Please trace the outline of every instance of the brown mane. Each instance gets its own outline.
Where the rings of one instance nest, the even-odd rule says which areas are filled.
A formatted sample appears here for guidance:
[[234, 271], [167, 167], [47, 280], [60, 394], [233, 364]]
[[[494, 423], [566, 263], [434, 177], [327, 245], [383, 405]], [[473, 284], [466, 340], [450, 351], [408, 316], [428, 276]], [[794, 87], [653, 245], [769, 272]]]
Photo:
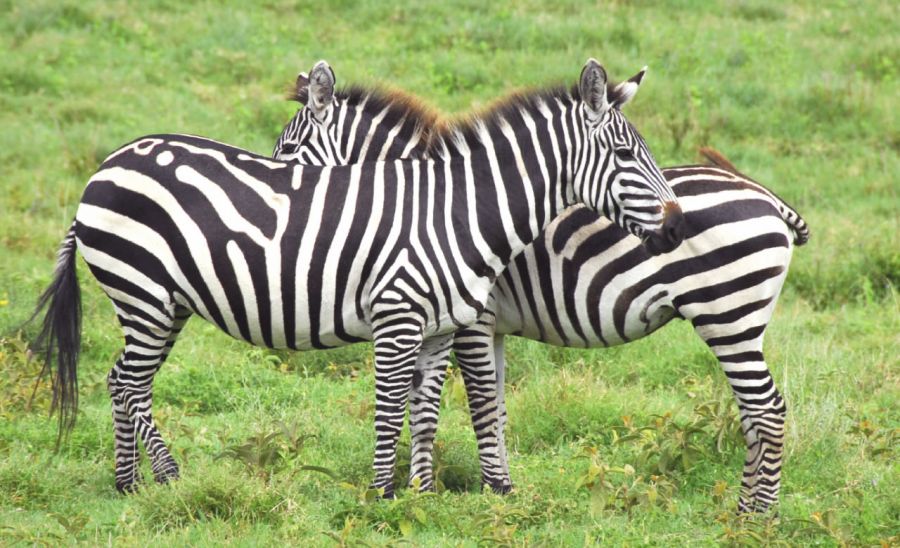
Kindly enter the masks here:
[[[577, 84], [566, 88], [563, 84], [541, 88], [516, 90], [503, 97], [492, 102], [477, 112], [464, 114], [446, 119], [442, 119], [434, 130], [428, 151], [431, 156], [440, 155], [444, 147], [454, 148], [453, 143], [460, 140], [471, 142], [477, 139], [477, 134], [482, 124], [490, 132], [497, 130], [499, 122], [522, 110], [536, 110], [539, 104], [552, 102], [558, 100], [564, 103], [576, 103], [582, 99]], [[621, 91], [616, 89], [618, 84], [610, 82], [606, 84], [609, 104], [615, 104], [622, 99]]]
[[[352, 84], [335, 90], [335, 98], [345, 100], [348, 104], [355, 105], [366, 100], [366, 108], [379, 112], [385, 108], [389, 108], [389, 115], [393, 114], [399, 117], [404, 117], [416, 121], [424, 128], [430, 129], [437, 125], [440, 117], [438, 110], [428, 104], [423, 100], [409, 93], [399, 89], [381, 85], [367, 86]], [[304, 104], [308, 95], [292, 85], [286, 94], [286, 99]]]
[[[335, 91], [335, 97], [344, 100], [349, 104], [358, 104], [366, 100], [366, 109], [379, 112], [388, 107], [388, 116], [413, 120], [421, 129], [423, 138], [428, 144], [427, 151], [430, 156], [439, 155], [445, 146], [453, 149], [453, 142], [460, 139], [467, 141], [477, 138], [478, 128], [484, 125], [490, 131], [498, 129], [499, 122], [522, 109], [535, 110], [539, 104], [559, 100], [570, 103], [580, 101], [580, 93], [577, 85], [569, 86], [559, 85], [536, 89], [517, 90], [492, 102], [477, 112], [447, 117], [418, 97], [400, 89], [381, 85], [367, 86], [350, 84]], [[616, 83], [608, 82], [607, 87], [608, 101], [613, 105], [621, 99]], [[306, 98], [302, 91], [293, 86], [287, 94], [287, 99], [303, 103]]]

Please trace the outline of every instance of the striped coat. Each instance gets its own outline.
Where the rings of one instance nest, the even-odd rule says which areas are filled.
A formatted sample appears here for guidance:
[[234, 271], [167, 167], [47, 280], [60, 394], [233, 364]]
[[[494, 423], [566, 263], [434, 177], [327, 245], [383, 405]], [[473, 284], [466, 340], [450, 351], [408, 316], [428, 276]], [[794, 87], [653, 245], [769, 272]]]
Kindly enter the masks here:
[[[157, 482], [177, 477], [178, 469], [152, 419], [152, 381], [190, 315], [199, 315], [234, 337], [272, 348], [311, 349], [375, 340], [375, 486], [391, 497], [396, 449], [415, 368], [432, 368], [447, 361], [454, 331], [473, 323], [484, 310], [497, 276], [561, 209], [577, 200], [610, 217], [627, 230], [644, 238], [648, 249], [656, 253], [679, 245], [683, 218], [646, 145], [619, 109], [636, 92], [641, 76], [618, 86], [607, 86], [606, 72], [590, 59], [574, 89], [553, 89], [513, 97], [470, 123], [447, 129], [428, 143], [433, 147], [426, 160], [398, 160], [331, 167], [307, 166], [268, 159], [222, 143], [186, 135], [150, 135], [113, 151], [89, 181], [61, 250], [54, 280], [40, 302], [48, 308], [40, 338], [56, 355], [54, 389], [64, 425], [73, 413], [79, 318], [74, 252], [77, 247], [113, 304], [125, 336], [125, 350], [108, 376], [116, 433], [116, 484], [121, 491], [131, 490], [138, 480], [137, 437], [143, 438]], [[329, 123], [330, 106], [312, 95], [313, 113], [318, 123]]]
[[[764, 509], [777, 499], [784, 404], [773, 384], [762, 356], [762, 338], [790, 262], [792, 241], [802, 245], [808, 238], [808, 229], [796, 211], [758, 183], [742, 175], [720, 155], [704, 151], [717, 166], [687, 166], [663, 170], [686, 210], [687, 242], [669, 254], [654, 256], [642, 249], [639, 240], [583, 207], [573, 207], [554, 220], [537, 240], [514, 259], [497, 283], [487, 312], [475, 326], [456, 335], [454, 344], [468, 392], [482, 464], [483, 482], [504, 493], [511, 487], [503, 431], [506, 416], [503, 398], [503, 335], [512, 334], [562, 346], [603, 347], [625, 343], [648, 335], [674, 318], [688, 318], [720, 360], [737, 398], [750, 452], [742, 486], [741, 509]], [[354, 88], [335, 97], [335, 115], [344, 121], [315, 136], [308, 127], [318, 124], [303, 108], [287, 126], [275, 147], [275, 157], [315, 163], [329, 161], [297, 151], [331, 149], [339, 162], [392, 158], [391, 154], [421, 145], [435, 118], [402, 93]], [[412, 402], [413, 456], [411, 477], [430, 478], [432, 449], [445, 368], [417, 371]], [[311, 82], [303, 74], [293, 98], [305, 104]], [[366, 141], [367, 149], [353, 148], [352, 143]], [[408, 142], [397, 135], [409, 135], [408, 128], [416, 129]], [[364, 137], [359, 127], [375, 129]], [[332, 144], [317, 143], [315, 139], [334, 140]]]

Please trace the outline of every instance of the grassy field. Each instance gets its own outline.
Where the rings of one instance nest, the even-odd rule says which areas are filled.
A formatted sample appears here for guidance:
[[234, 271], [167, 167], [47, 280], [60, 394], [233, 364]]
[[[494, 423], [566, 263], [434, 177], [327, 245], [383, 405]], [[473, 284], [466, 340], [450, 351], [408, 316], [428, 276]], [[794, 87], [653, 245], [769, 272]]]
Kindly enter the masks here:
[[[250, 9], [244, 3], [0, 1], [0, 333], [9, 333], [25, 319], [51, 276], [55, 250], [74, 213], [84, 183], [106, 154], [124, 142], [151, 132], [195, 132], [267, 154], [295, 105], [280, 98], [297, 73], [325, 57], [341, 82], [383, 82], [422, 95], [447, 114], [476, 108], [514, 88], [575, 79], [586, 57], [597, 56], [615, 78], [626, 78], [646, 64], [651, 70], [628, 112], [663, 166], [695, 162], [697, 146], [711, 145], [799, 209], [813, 230], [810, 244], [797, 250], [766, 344], [767, 357], [789, 409], [782, 502], [778, 519], [737, 519], [733, 514], [744, 447], [733, 441], [735, 406], [716, 362], [687, 324], [673, 324], [649, 339], [611, 350], [575, 351], [518, 340], [508, 342], [511, 459], [517, 491], [506, 498], [479, 492], [476, 450], [458, 373], [445, 389], [438, 448], [439, 494], [421, 496], [402, 489], [398, 501], [372, 503], [366, 497], [373, 443], [373, 356], [369, 345], [315, 353], [276, 353], [240, 344], [199, 320], [191, 321], [155, 384], [156, 416], [182, 466], [183, 480], [123, 497], [114, 490], [111, 420], [104, 379], [123, 343], [110, 305], [81, 264], [85, 304], [84, 352], [80, 366], [81, 413], [69, 443], [55, 453], [56, 423], [47, 418], [48, 392], [44, 384], [29, 405], [37, 363], [26, 361], [26, 343], [13, 334], [0, 345], [0, 544], [394, 544], [675, 545], [748, 544], [895, 545], [900, 543], [900, 357], [899, 126], [897, 11], [885, 2], [612, 2], [607, 5], [528, 1], [504, 8], [482, 1], [457, 0], [432, 6], [340, 1], [305, 3], [271, 0]], [[642, 441], [622, 441], [623, 432], [647, 426]], [[692, 424], [703, 432], [683, 441]], [[303, 465], [327, 468], [331, 475], [304, 469]]]

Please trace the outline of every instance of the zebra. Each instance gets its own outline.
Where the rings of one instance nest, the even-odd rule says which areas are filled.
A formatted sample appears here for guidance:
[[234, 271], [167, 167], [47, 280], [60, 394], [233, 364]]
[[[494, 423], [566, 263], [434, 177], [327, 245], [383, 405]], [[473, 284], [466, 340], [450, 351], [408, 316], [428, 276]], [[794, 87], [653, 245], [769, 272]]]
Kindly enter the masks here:
[[[511, 489], [504, 435], [506, 415], [503, 393], [503, 335], [516, 335], [561, 346], [602, 347], [617, 345], [646, 336], [676, 317], [692, 320], [696, 331], [719, 358], [737, 400], [748, 451], [739, 502], [739, 511], [764, 510], [778, 498], [785, 404], [773, 383], [762, 355], [762, 339], [790, 263], [791, 245], [803, 245], [809, 239], [809, 228], [797, 212], [774, 194], [739, 171], [722, 156], [709, 148], [700, 150], [712, 164], [665, 168], [663, 172], [683, 206], [690, 234], [687, 244], [668, 254], [654, 257], [642, 250], [637, 239], [582, 206], [572, 206], [546, 228], [544, 233], [509, 264], [491, 295], [491, 305], [477, 324], [456, 334], [453, 348], [466, 386], [481, 459], [482, 483], [503, 494]], [[315, 134], [310, 126], [318, 123], [301, 109], [280, 135], [272, 156], [281, 159], [297, 158], [297, 149], [337, 149], [345, 162], [391, 158], [390, 154], [361, 156], [349, 144], [364, 138], [369, 122], [352, 120]], [[411, 398], [412, 468], [411, 475], [431, 484], [431, 455], [446, 367], [417, 371]], [[338, 110], [352, 112], [357, 118], [385, 120], [382, 112], [395, 96], [399, 105], [417, 104], [405, 95], [357, 88], [335, 100]], [[310, 81], [302, 72], [291, 98], [306, 105]], [[371, 138], [369, 151], [404, 150], [403, 144]], [[424, 110], [425, 117], [416, 126], [420, 131], [410, 143], [420, 144], [435, 116]], [[382, 135], [392, 135], [389, 124], [381, 128]], [[319, 162], [304, 153], [299, 161]], [[406, 112], [405, 125], [416, 112]], [[365, 110], [367, 102], [379, 105]]]
[[[60, 250], [53, 280], [37, 304], [47, 310], [35, 347], [45, 348], [45, 367], [53, 374], [54, 410], [59, 411], [60, 432], [71, 430], [77, 409], [76, 384], [80, 313], [74, 251], [77, 247], [114, 307], [125, 336], [125, 349], [106, 379], [112, 401], [116, 446], [116, 488], [127, 493], [138, 483], [137, 440], [140, 436], [158, 483], [177, 478], [180, 472], [152, 419], [152, 379], [168, 355], [187, 319], [197, 314], [234, 337], [263, 347], [299, 349], [328, 348], [372, 339], [375, 353], [375, 444], [372, 486], [386, 498], [393, 497], [396, 450], [415, 368], [431, 369], [448, 359], [454, 332], [475, 322], [484, 310], [497, 276], [558, 212], [574, 202], [585, 203], [642, 239], [653, 254], [671, 250], [681, 243], [683, 215], [641, 136], [620, 110], [636, 93], [644, 73], [615, 86], [608, 84], [606, 71], [595, 59], [588, 59], [575, 86], [515, 94], [480, 116], [443, 129], [429, 141], [428, 158], [320, 167], [278, 161], [203, 137], [172, 134], [147, 135], [112, 152], [89, 180]], [[322, 104], [321, 120], [328, 120], [334, 103]]]
[[[719, 361], [736, 400], [747, 450], [738, 505], [739, 512], [764, 512], [779, 499], [786, 405], [772, 378], [763, 354], [763, 338], [787, 274], [793, 246], [807, 243], [810, 230], [797, 212], [773, 193], [718, 158], [715, 166], [681, 166], [662, 170], [682, 206], [687, 230], [682, 245], [667, 254], [651, 256], [621, 230], [576, 204], [547, 226], [542, 236], [515, 258], [498, 280], [491, 303], [477, 323], [456, 335], [454, 349], [470, 395], [472, 417], [486, 417], [486, 423], [475, 429], [481, 446], [498, 448], [494, 458], [502, 467], [501, 477], [486, 480], [511, 489], [504, 434], [505, 424], [503, 336], [515, 335], [559, 346], [595, 348], [621, 345], [649, 335], [673, 319], [687, 319]], [[423, 389], [436, 391], [425, 399], [438, 399], [446, 371], [430, 370], [434, 378], [422, 383]]]

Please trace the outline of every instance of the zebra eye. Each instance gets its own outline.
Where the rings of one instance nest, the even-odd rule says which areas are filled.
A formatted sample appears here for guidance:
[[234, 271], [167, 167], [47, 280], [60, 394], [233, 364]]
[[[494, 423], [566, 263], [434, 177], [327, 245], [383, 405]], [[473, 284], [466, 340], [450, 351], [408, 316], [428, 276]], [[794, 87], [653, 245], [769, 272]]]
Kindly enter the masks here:
[[285, 143], [280, 150], [281, 154], [292, 154], [296, 152], [299, 146], [295, 143]]
[[623, 147], [615, 149], [615, 153], [618, 158], [622, 160], [634, 160], [633, 154], [630, 148]]

